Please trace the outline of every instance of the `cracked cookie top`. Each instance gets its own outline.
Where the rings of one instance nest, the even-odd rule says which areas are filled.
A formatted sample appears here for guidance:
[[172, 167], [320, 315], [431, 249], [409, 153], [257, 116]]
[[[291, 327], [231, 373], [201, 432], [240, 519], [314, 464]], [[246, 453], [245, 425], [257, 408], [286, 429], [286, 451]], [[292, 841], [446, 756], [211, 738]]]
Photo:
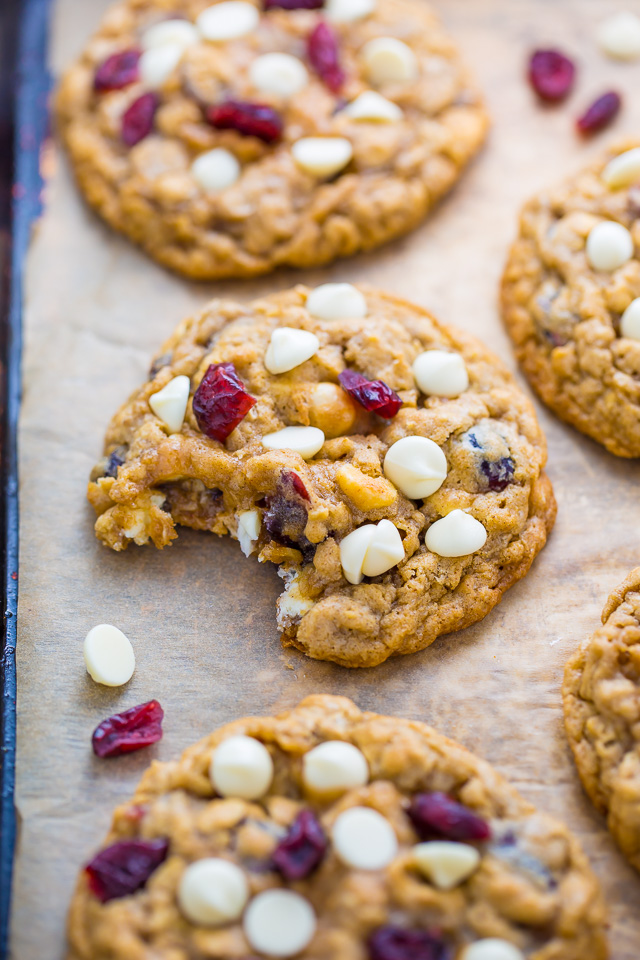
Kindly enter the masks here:
[[187, 750], [178, 762], [152, 764], [130, 801], [117, 809], [105, 844], [80, 875], [69, 914], [70, 960], [126, 960], [151, 954], [157, 959], [209, 957], [223, 960], [293, 956], [318, 960], [484, 960], [498, 956], [507, 960], [603, 960], [607, 955], [601, 892], [578, 843], [564, 825], [535, 810], [486, 763], [422, 723], [360, 712], [352, 702], [342, 697], [311, 696], [294, 709], [275, 718], [249, 718], [226, 725]]
[[521, 366], [538, 394], [558, 415], [620, 457], [640, 457], [640, 213], [640, 147], [632, 141], [609, 150], [604, 157], [558, 187], [539, 194], [526, 204], [521, 214], [519, 236], [511, 250], [502, 282], [503, 316]]
[[609, 597], [602, 614], [602, 625], [566, 664], [563, 692], [566, 731], [584, 788], [599, 811], [606, 815], [608, 826], [622, 851], [633, 866], [640, 871], [640, 568], [636, 568]]
[[245, 305], [217, 299], [182, 324], [161, 349], [147, 381], [115, 415], [107, 432], [105, 455], [92, 474], [88, 495], [98, 514], [96, 536], [115, 550], [150, 541], [161, 548], [176, 536], [176, 523], [238, 538], [244, 551], [279, 564], [287, 587], [279, 602], [279, 624], [285, 639], [313, 657], [363, 667], [427, 646], [438, 636], [484, 617], [513, 582], [526, 573], [555, 519], [555, 501], [545, 473], [546, 446], [532, 407], [501, 363], [474, 338], [444, 326], [420, 308], [376, 290], [329, 283], [312, 291], [301, 287]]
[[264, 4], [244, 0], [125, 0], [113, 6], [79, 60], [62, 79], [56, 95], [56, 114], [79, 184], [89, 203], [110, 223], [166, 266], [198, 279], [261, 274], [282, 263], [306, 268], [376, 246], [414, 227], [457, 178], [484, 138], [488, 119], [453, 46], [429, 6], [417, 0], [265, 0]]

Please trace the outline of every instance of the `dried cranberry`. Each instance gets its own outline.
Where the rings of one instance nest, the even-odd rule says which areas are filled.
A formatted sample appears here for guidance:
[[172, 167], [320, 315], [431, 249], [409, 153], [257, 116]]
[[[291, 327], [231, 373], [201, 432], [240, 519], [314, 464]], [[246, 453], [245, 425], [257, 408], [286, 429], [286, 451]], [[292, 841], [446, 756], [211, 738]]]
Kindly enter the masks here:
[[157, 96], [150, 92], [142, 95], [135, 100], [124, 113], [122, 119], [122, 139], [126, 145], [132, 147], [149, 135], [153, 127], [154, 117], [159, 104]]
[[394, 417], [402, 406], [402, 400], [387, 384], [380, 380], [370, 381], [362, 375], [350, 369], [345, 369], [339, 376], [339, 381], [342, 387], [362, 406], [369, 412], [373, 412], [386, 419], [390, 419]]
[[307, 43], [308, 55], [310, 62], [327, 87], [334, 93], [339, 92], [345, 80], [345, 74], [339, 62], [339, 52], [338, 39], [332, 28], [324, 22], [320, 22], [309, 35]]
[[369, 938], [368, 944], [370, 960], [446, 960], [450, 955], [448, 948], [438, 933], [421, 930], [412, 930], [391, 926], [378, 928]]
[[327, 845], [327, 840], [321, 825], [312, 811], [307, 809], [301, 811], [296, 818], [284, 839], [279, 843], [274, 852], [272, 858], [274, 865], [287, 880], [298, 880], [306, 878], [319, 864], [325, 856]]
[[576, 122], [577, 129], [581, 134], [588, 135], [599, 131], [611, 123], [618, 113], [621, 107], [621, 96], [617, 93], [611, 90], [595, 100], [579, 118]]
[[515, 463], [511, 457], [504, 457], [494, 461], [483, 460], [480, 465], [481, 469], [487, 480], [488, 489], [492, 491], [499, 492], [505, 489], [512, 481], [515, 468]]
[[193, 411], [201, 431], [210, 438], [223, 442], [243, 419], [257, 401], [248, 394], [237, 374], [231, 362], [210, 365], [194, 395], [193, 402]]
[[558, 102], [567, 96], [573, 84], [575, 75], [575, 67], [572, 61], [559, 51], [551, 49], [537, 50], [532, 54], [529, 65], [529, 78], [531, 85], [540, 98], [552, 102]]
[[267, 10], [276, 8], [280, 8], [288, 10], [301, 9], [318, 9], [323, 7], [325, 0], [264, 0], [264, 9]]
[[162, 707], [156, 700], [152, 700], [105, 719], [95, 730], [92, 736], [92, 745], [94, 753], [100, 757], [112, 757], [135, 751], [159, 741], [162, 737], [162, 722], [164, 714]]
[[111, 452], [107, 458], [103, 476], [113, 478], [117, 477], [117, 469], [124, 464], [126, 458], [127, 450], [127, 446], [118, 446]]
[[445, 793], [437, 792], [416, 794], [413, 798], [408, 813], [417, 832], [423, 840], [434, 836], [456, 841], [483, 841], [490, 838], [492, 832], [487, 822]]
[[136, 49], [129, 49], [111, 55], [97, 67], [94, 77], [94, 89], [98, 92], [103, 92], [121, 89], [137, 81], [139, 77], [139, 60], [142, 53]]
[[280, 114], [270, 106], [254, 103], [229, 100], [206, 109], [206, 118], [211, 125], [218, 129], [234, 129], [245, 136], [254, 136], [267, 143], [271, 143], [279, 140], [282, 134], [283, 124]]
[[166, 858], [169, 846], [169, 841], [165, 839], [147, 840], [129, 840], [119, 841], [99, 852], [85, 868], [90, 889], [101, 902], [105, 903], [113, 899], [128, 896], [144, 886], [151, 875]]
[[304, 535], [307, 519], [307, 508], [306, 503], [311, 499], [300, 477], [294, 471], [284, 470], [278, 481], [275, 494], [265, 498], [264, 503], [265, 508], [262, 519], [264, 527], [271, 539], [283, 545], [300, 549], [305, 560], [312, 558], [315, 552], [315, 547]]

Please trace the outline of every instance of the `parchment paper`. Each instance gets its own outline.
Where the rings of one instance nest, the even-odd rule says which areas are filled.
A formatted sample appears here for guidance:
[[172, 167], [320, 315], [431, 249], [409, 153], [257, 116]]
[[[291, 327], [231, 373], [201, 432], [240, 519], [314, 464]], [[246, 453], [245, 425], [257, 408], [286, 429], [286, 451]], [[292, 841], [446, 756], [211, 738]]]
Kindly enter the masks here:
[[[624, 862], [581, 790], [563, 734], [559, 689], [564, 661], [578, 642], [595, 628], [608, 592], [640, 561], [640, 463], [619, 461], [539, 408], [550, 446], [549, 470], [559, 502], [559, 519], [551, 540], [531, 572], [485, 621], [414, 656], [396, 659], [370, 671], [350, 672], [280, 648], [273, 608], [280, 584], [274, 568], [243, 557], [236, 543], [185, 530], [165, 552], [132, 547], [122, 556], [108, 551], [93, 538], [93, 514], [84, 499], [87, 475], [100, 452], [105, 423], [145, 374], [151, 354], [183, 316], [217, 292], [247, 299], [300, 281], [367, 280], [413, 299], [446, 320], [479, 335], [514, 366], [495, 308], [497, 283], [520, 203], [530, 194], [583, 164], [610, 138], [640, 129], [640, 65], [616, 65], [600, 56], [593, 37], [598, 21], [621, 5], [609, 0], [436, 0], [441, 13], [462, 46], [489, 99], [495, 125], [487, 148], [449, 199], [420, 231], [380, 251], [317, 272], [276, 274], [259, 282], [196, 286], [169, 275], [101, 225], [81, 204], [57, 147], [44, 157], [50, 177], [45, 214], [34, 239], [26, 284], [28, 296], [21, 443], [21, 558], [19, 629], [19, 725], [17, 803], [21, 823], [15, 871], [12, 938], [14, 960], [59, 960], [64, 954], [64, 919], [76, 872], [105, 835], [113, 808], [127, 797], [152, 757], [174, 758], [191, 742], [227, 720], [243, 715], [284, 709], [311, 692], [342, 692], [365, 708], [426, 720], [492, 762], [537, 806], [568, 821], [583, 840], [611, 905], [613, 960], [631, 960], [640, 954], [640, 880]], [[116, 761], [97, 761], [90, 751], [90, 734], [101, 718], [153, 697], [159, 698], [166, 711], [164, 740], [156, 747]], [[88, 629], [100, 622], [116, 623], [132, 639], [137, 657], [136, 675], [124, 690], [96, 686], [84, 671], [81, 646]], [[578, 87], [567, 105], [553, 109], [537, 108], [522, 75], [526, 54], [536, 45], [558, 44], [579, 58]], [[107, 5], [105, 0], [57, 0], [52, 38], [52, 65], [56, 73], [79, 51]], [[612, 87], [628, 94], [616, 130], [585, 146], [573, 134], [572, 118], [594, 96]]]

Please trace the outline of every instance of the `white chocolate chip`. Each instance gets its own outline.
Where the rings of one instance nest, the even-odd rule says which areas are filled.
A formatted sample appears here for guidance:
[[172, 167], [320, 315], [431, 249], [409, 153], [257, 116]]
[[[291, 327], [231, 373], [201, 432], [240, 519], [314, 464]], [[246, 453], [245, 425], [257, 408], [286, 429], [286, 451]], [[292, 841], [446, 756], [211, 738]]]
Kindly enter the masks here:
[[348, 22], [364, 18], [370, 15], [375, 9], [377, 4], [375, 0], [326, 0], [324, 10], [324, 14], [328, 20], [335, 22]]
[[436, 443], [428, 438], [417, 436], [408, 436], [397, 441], [388, 449], [384, 462], [384, 474], [409, 499], [422, 499], [428, 497], [440, 488], [447, 476], [447, 462], [444, 453]]
[[141, 37], [141, 48], [145, 50], [166, 45], [177, 45], [184, 49], [199, 42], [199, 34], [195, 26], [190, 21], [175, 18], [158, 22], [146, 30]]
[[602, 179], [610, 189], [618, 189], [629, 185], [636, 181], [640, 181], [640, 146], [626, 151], [611, 159], [602, 172]]
[[278, 327], [273, 331], [265, 357], [265, 367], [271, 374], [279, 374], [290, 371], [315, 355], [320, 345], [317, 336], [311, 332], [297, 328], [285, 327]]
[[363, 576], [363, 568], [367, 551], [373, 539], [376, 528], [374, 524], [365, 524], [344, 537], [340, 543], [340, 559], [343, 572], [349, 583], [356, 585], [362, 582]]
[[258, 25], [260, 17], [259, 11], [254, 5], [243, 0], [227, 0], [205, 9], [197, 18], [196, 25], [204, 39], [211, 41], [226, 41], [240, 37], [254, 30]]
[[631, 339], [640, 340], [640, 298], [635, 298], [629, 305], [623, 313], [620, 323], [620, 331], [622, 336]]
[[615, 221], [602, 221], [592, 228], [587, 238], [586, 251], [588, 261], [595, 270], [602, 271], [613, 271], [627, 262], [634, 255], [634, 244], [630, 232], [621, 224]]
[[91, 629], [85, 638], [83, 650], [86, 667], [88, 672], [94, 681], [103, 685], [114, 687], [126, 684], [131, 678], [135, 668], [135, 655], [131, 644], [127, 637], [116, 627], [106, 624], [100, 624]]
[[210, 778], [215, 789], [222, 796], [250, 800], [262, 798], [269, 790], [273, 777], [273, 762], [267, 748], [258, 740], [249, 736], [237, 735], [224, 740], [215, 750], [210, 765]]
[[525, 956], [516, 946], [509, 942], [498, 938], [488, 938], [479, 940], [465, 948], [461, 956], [461, 960], [525, 960]]
[[139, 61], [139, 73], [141, 82], [150, 89], [156, 89], [161, 87], [174, 70], [183, 56], [184, 48], [176, 44], [167, 44], [160, 46], [152, 47], [141, 54]]
[[335, 853], [344, 864], [355, 869], [378, 870], [387, 866], [397, 854], [398, 846], [396, 835], [390, 823], [379, 813], [371, 808], [361, 807], [353, 807], [340, 814], [333, 825], [332, 840]]
[[310, 315], [318, 319], [327, 320], [361, 319], [367, 315], [367, 304], [364, 296], [356, 287], [347, 283], [327, 283], [317, 287], [307, 296], [306, 307]]
[[184, 916], [194, 924], [205, 926], [216, 926], [226, 924], [238, 919], [243, 911], [249, 896], [248, 882], [242, 869], [227, 860], [216, 858], [205, 858], [188, 865], [181, 878], [177, 893], [178, 904]]
[[406, 44], [398, 39], [387, 37], [380, 37], [368, 41], [362, 49], [360, 55], [365, 67], [365, 71], [370, 81], [376, 85], [382, 85], [388, 83], [405, 83], [414, 80], [418, 74], [418, 66], [417, 59], [412, 49]]
[[257, 509], [250, 509], [239, 514], [238, 519], [238, 523], [237, 534], [241, 549], [245, 556], [250, 556], [259, 537], [261, 528], [261, 516]]
[[336, 793], [363, 786], [369, 782], [369, 767], [364, 754], [353, 744], [338, 740], [332, 740], [323, 742], [303, 755], [303, 780], [306, 787], [317, 793]]
[[372, 90], [363, 92], [344, 108], [343, 113], [357, 121], [386, 123], [401, 120], [403, 112], [396, 104]]
[[158, 392], [149, 397], [149, 404], [152, 410], [169, 428], [170, 433], [177, 433], [181, 430], [185, 415], [190, 391], [190, 378], [184, 375], [180, 375], [171, 380]]
[[298, 453], [305, 459], [313, 458], [319, 451], [324, 444], [325, 438], [324, 432], [315, 427], [299, 426], [290, 426], [262, 437], [262, 445], [269, 449], [275, 449], [290, 450]]
[[598, 32], [598, 40], [602, 50], [609, 56], [617, 59], [630, 60], [640, 57], [640, 18], [635, 14], [629, 11], [622, 11], [610, 17], [602, 23]]
[[352, 142], [343, 137], [305, 137], [295, 142], [291, 148], [293, 157], [298, 166], [308, 173], [321, 178], [328, 178], [342, 170], [350, 161], [353, 154]]
[[430, 551], [442, 557], [459, 557], [469, 555], [477, 551], [483, 547], [487, 539], [487, 532], [483, 524], [470, 515], [459, 509], [455, 509], [444, 517], [431, 525], [427, 531], [425, 539], [425, 544]]
[[234, 154], [224, 148], [215, 148], [211, 150], [201, 154], [194, 160], [191, 166], [192, 175], [200, 187], [207, 191], [216, 192], [223, 190], [233, 185], [240, 176], [241, 168], [239, 163]]
[[415, 381], [419, 389], [428, 396], [440, 396], [450, 398], [457, 397], [469, 387], [469, 378], [464, 360], [460, 354], [433, 349], [423, 352], [416, 357], [412, 368]]
[[439, 890], [448, 890], [452, 889], [468, 878], [477, 868], [480, 862], [480, 854], [476, 848], [468, 844], [446, 841], [432, 841], [416, 845], [413, 850], [413, 858], [421, 871]]
[[249, 70], [249, 79], [253, 86], [260, 91], [284, 97], [291, 97], [304, 88], [308, 82], [308, 73], [306, 67], [297, 57], [284, 53], [276, 53], [265, 54], [256, 58], [251, 64]]
[[272, 889], [258, 894], [250, 903], [245, 912], [243, 923], [245, 936], [254, 950], [269, 957], [290, 957], [298, 954], [309, 944], [315, 933], [317, 924], [314, 910], [310, 903], [298, 893], [284, 889]]
[[340, 556], [342, 568], [346, 578], [352, 584], [359, 584], [365, 576], [375, 577], [387, 571], [404, 559], [405, 553], [399, 532], [391, 521], [384, 519], [377, 524], [365, 524], [343, 538], [340, 544]]

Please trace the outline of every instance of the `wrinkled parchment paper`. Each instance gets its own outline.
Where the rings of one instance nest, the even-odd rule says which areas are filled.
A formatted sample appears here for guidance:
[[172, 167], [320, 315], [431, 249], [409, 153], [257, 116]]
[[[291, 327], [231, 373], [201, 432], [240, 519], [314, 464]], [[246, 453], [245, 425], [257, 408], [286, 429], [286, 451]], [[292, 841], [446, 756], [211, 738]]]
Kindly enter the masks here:
[[[346, 693], [364, 708], [426, 720], [489, 760], [540, 808], [567, 820], [583, 840], [611, 905], [613, 960], [631, 960], [640, 954], [640, 879], [624, 862], [581, 790], [563, 734], [559, 690], [564, 662], [577, 643], [594, 630], [607, 595], [640, 560], [640, 464], [618, 460], [539, 409], [550, 444], [549, 470], [559, 502], [559, 520], [550, 542], [530, 573], [484, 621], [458, 635], [442, 638], [429, 649], [364, 672], [350, 672], [280, 648], [273, 610], [280, 584], [274, 568], [243, 557], [236, 543], [185, 530], [164, 552], [133, 547], [121, 556], [104, 549], [93, 537], [93, 515], [84, 498], [87, 475], [100, 452], [108, 417], [145, 376], [151, 354], [181, 318], [215, 293], [250, 298], [303, 280], [313, 285], [330, 279], [371, 281], [430, 308], [441, 318], [481, 336], [513, 366], [496, 307], [497, 283], [520, 203], [531, 193], [585, 163], [611, 135], [639, 132], [640, 124], [640, 65], [616, 64], [600, 56], [593, 37], [597, 23], [620, 4], [606, 0], [436, 0], [443, 17], [458, 38], [489, 99], [495, 125], [487, 148], [456, 190], [421, 230], [394, 245], [322, 271], [278, 274], [259, 281], [196, 287], [168, 274], [100, 224], [76, 196], [65, 160], [53, 146], [45, 160], [50, 177], [45, 214], [34, 238], [28, 273], [21, 448], [21, 554], [19, 632], [19, 722], [17, 804], [20, 821], [13, 900], [12, 960], [59, 960], [63, 957], [65, 913], [77, 870], [103, 839], [114, 807], [129, 796], [151, 757], [172, 758], [215, 726], [244, 714], [282, 710], [312, 692]], [[154, 748], [114, 761], [99, 761], [90, 753], [90, 733], [103, 717], [153, 697], [166, 709], [164, 740]], [[578, 87], [567, 105], [553, 109], [536, 108], [523, 77], [523, 58], [533, 46], [554, 43], [579, 57]], [[117, 624], [132, 639], [138, 663], [128, 687], [116, 690], [94, 685], [84, 670], [81, 645], [88, 630], [100, 621]], [[54, 8], [51, 59], [56, 74], [80, 49], [106, 7], [106, 0], [58, 0]], [[572, 118], [590, 99], [612, 86], [628, 94], [616, 130], [585, 146], [573, 136]]]

